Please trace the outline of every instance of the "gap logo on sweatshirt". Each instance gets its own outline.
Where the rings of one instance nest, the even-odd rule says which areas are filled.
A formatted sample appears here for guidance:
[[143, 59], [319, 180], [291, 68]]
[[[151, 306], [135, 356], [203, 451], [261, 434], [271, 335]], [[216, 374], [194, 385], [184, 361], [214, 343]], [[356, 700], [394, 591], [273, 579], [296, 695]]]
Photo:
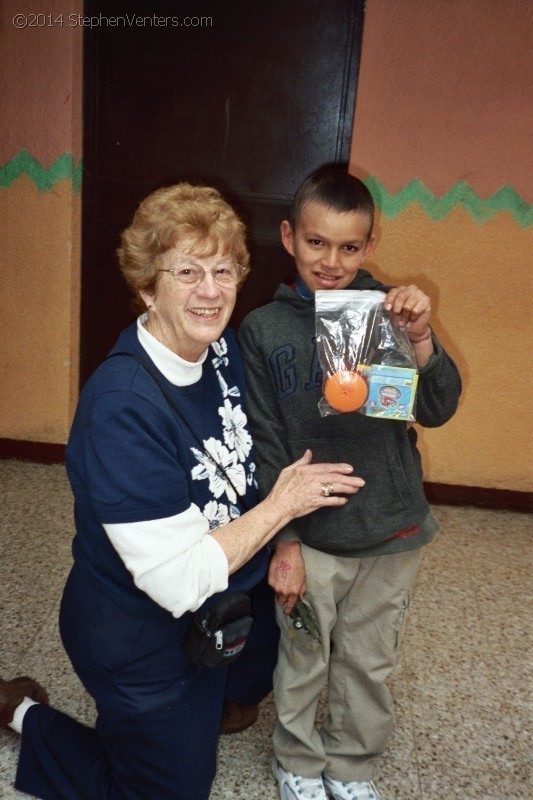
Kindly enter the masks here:
[[[298, 367], [302, 368], [302, 362], [298, 360], [295, 345], [290, 342], [275, 348], [269, 356], [269, 360], [278, 399], [282, 400], [292, 395], [298, 388]], [[323, 380], [323, 373], [319, 363], [316, 346], [316, 337], [313, 336], [311, 341], [312, 347], [312, 355], [308, 370], [308, 376], [303, 388], [307, 391], [321, 389]]]

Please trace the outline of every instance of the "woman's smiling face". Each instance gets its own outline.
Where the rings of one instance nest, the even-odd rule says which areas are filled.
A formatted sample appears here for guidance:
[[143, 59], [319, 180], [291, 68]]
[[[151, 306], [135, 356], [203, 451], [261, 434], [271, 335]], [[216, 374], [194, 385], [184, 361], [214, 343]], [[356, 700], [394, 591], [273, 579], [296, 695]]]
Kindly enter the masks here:
[[325, 289], [343, 289], [351, 284], [364, 260], [371, 254], [376, 244], [375, 238], [371, 233], [371, 220], [366, 212], [358, 211], [339, 212], [334, 209], [316, 201], [309, 201], [304, 205], [294, 230], [286, 219], [281, 225], [281, 236], [284, 247], [294, 257], [299, 276], [312, 292]]
[[[228, 323], [236, 301], [237, 285], [220, 285], [216, 281], [211, 271], [234, 261], [232, 255], [220, 251], [211, 256], [196, 256], [185, 241], [164, 253], [160, 261], [161, 270], [158, 274], [154, 294], [140, 293], [149, 310], [149, 323], [146, 328], [163, 344], [181, 357], [189, 361], [197, 361], [209, 345], [218, 339]], [[184, 285], [167, 269], [199, 267], [206, 273], [198, 285]]]

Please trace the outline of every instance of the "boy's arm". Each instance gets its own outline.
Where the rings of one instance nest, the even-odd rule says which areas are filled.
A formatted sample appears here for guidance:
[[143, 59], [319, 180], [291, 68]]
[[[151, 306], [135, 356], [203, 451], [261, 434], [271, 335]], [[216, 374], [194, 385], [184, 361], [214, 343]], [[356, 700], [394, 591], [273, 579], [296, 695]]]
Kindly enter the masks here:
[[[294, 460], [288, 448], [288, 435], [280, 413], [267, 354], [261, 345], [262, 337], [256, 326], [245, 319], [239, 330], [239, 339], [246, 372], [246, 411], [253, 436], [258, 465], [258, 479], [260, 495], [264, 497], [270, 490], [281, 468], [288, 465]], [[273, 540], [275, 548], [270, 564], [268, 580], [276, 595], [277, 601], [287, 615], [291, 612], [299, 597], [303, 597], [306, 589], [305, 568], [300, 549], [300, 538], [294, 523], [288, 523]]]
[[[295, 460], [288, 447], [288, 437], [279, 409], [268, 360], [268, 355], [261, 345], [262, 336], [256, 331], [253, 323], [249, 324], [246, 318], [239, 329], [239, 339], [246, 375], [246, 413], [252, 433], [258, 467], [258, 480], [260, 496], [264, 498], [272, 488], [281, 470]], [[299, 540], [294, 524], [290, 522], [276, 538]]]
[[437, 427], [446, 423], [453, 415], [457, 409], [459, 399], [461, 392], [461, 379], [456, 365], [445, 351], [433, 332], [431, 339], [434, 351], [425, 365], [419, 369], [419, 376], [416, 403], [416, 422], [425, 427]]
[[456, 411], [461, 390], [461, 379], [456, 365], [444, 350], [430, 326], [431, 300], [424, 292], [413, 285], [395, 287], [389, 290], [384, 301], [385, 308], [396, 318], [400, 326], [405, 329], [413, 347], [419, 368], [419, 378], [416, 403], [416, 421], [424, 427], [439, 427], [450, 419]]

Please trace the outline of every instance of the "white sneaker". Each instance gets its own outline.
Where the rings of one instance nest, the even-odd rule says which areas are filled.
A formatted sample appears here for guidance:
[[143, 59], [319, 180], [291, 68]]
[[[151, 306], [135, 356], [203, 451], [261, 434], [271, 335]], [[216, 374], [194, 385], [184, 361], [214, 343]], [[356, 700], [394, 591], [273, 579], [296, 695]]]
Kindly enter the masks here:
[[305, 778], [284, 770], [275, 758], [272, 763], [272, 767], [274, 776], [278, 781], [279, 785], [281, 800], [328, 800], [322, 778]]
[[329, 796], [334, 800], [382, 800], [381, 796], [372, 782], [343, 782], [331, 779], [324, 773], [323, 778], [325, 786]]

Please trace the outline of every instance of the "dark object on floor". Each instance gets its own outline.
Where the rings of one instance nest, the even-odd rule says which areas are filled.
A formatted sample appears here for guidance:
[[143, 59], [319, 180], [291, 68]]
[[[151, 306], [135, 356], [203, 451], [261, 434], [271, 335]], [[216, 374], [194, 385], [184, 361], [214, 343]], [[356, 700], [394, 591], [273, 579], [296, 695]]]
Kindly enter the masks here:
[[48, 695], [44, 688], [34, 680], [26, 676], [21, 676], [8, 681], [0, 679], [0, 727], [6, 726], [12, 721], [15, 710], [25, 697], [27, 697], [38, 702], [48, 703]]
[[245, 730], [256, 722], [259, 714], [259, 709], [257, 705], [253, 706], [245, 705], [232, 701], [227, 701], [224, 705], [220, 734], [223, 735], [238, 733]]

